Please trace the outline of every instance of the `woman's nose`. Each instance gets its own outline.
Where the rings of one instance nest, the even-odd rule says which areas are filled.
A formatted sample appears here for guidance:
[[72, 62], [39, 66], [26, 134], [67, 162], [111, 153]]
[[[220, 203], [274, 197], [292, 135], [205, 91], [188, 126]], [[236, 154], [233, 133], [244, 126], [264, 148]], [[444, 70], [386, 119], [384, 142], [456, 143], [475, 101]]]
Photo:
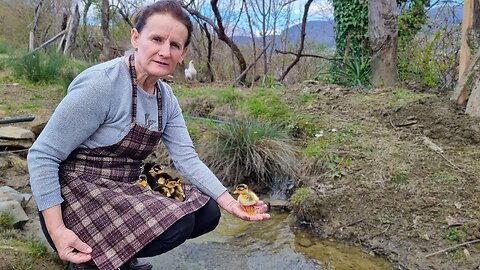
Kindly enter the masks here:
[[164, 57], [169, 55], [170, 53], [170, 47], [168, 43], [164, 42], [165, 43], [161, 44], [158, 50], [158, 52], [159, 56], [163, 56]]

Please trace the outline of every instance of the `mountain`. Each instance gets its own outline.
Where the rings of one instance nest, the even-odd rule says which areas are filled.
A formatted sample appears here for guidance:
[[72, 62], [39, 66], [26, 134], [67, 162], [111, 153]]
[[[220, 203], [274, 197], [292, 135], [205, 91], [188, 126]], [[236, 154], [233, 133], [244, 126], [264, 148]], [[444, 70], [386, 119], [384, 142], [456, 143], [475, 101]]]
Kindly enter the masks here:
[[[334, 24], [334, 20], [316, 20], [312, 21], [308, 21], [306, 28], [306, 43], [311, 41], [318, 44], [323, 44], [329, 47], [335, 47]], [[288, 39], [291, 44], [297, 44], [300, 38], [301, 24], [297, 24], [281, 32], [276, 38], [277, 48], [281, 48], [281, 41], [286, 34]], [[251, 36], [239, 35], [233, 37], [234, 42], [240, 45], [251, 45]], [[255, 38], [256, 44], [260, 44], [261, 40], [260, 36]], [[266, 40], [269, 40], [274, 36], [269, 35]]]
[[[312, 41], [318, 44], [322, 44], [329, 48], [335, 48], [335, 42], [334, 19], [328, 19], [326, 20], [313, 20], [307, 22], [306, 31], [306, 41]], [[430, 19], [428, 25], [437, 24], [441, 27], [445, 23], [449, 26], [457, 25], [463, 20], [463, 6], [444, 6], [430, 9], [427, 13]], [[291, 44], [297, 44], [300, 38], [301, 24], [297, 24], [281, 32], [279, 36], [277, 36], [277, 48], [281, 47], [280, 41], [284, 35], [288, 35], [288, 39]], [[234, 36], [234, 41], [240, 45], [251, 45], [251, 36]], [[260, 44], [261, 38], [257, 37], [256, 40], [257, 44]], [[268, 40], [272, 38], [272, 36], [268, 36]]]

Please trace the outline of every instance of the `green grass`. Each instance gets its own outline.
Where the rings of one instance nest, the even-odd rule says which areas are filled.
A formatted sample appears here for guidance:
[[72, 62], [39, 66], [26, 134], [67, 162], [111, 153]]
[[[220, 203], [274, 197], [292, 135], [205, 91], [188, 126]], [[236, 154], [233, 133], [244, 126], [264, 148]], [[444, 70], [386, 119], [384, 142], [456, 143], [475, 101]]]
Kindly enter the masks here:
[[316, 100], [316, 95], [314, 94], [309, 93], [305, 93], [298, 96], [298, 102], [303, 105], [308, 104], [314, 103]]
[[451, 184], [459, 182], [461, 179], [459, 176], [455, 175], [450, 172], [446, 171], [436, 172], [432, 177], [434, 179], [432, 180], [438, 183], [451, 183]]
[[291, 201], [294, 206], [299, 206], [310, 196], [311, 192], [311, 190], [307, 188], [303, 187], [302, 188], [298, 188], [291, 197]]
[[276, 89], [272, 89], [260, 88], [255, 91], [255, 96], [253, 97], [247, 98], [241, 103], [240, 108], [248, 112], [250, 116], [261, 119], [267, 121], [271, 121], [279, 123], [284, 123], [288, 122], [290, 114], [288, 106], [284, 104], [281, 100], [281, 96]]
[[444, 239], [447, 242], [445, 243], [453, 244], [451, 243], [455, 244], [460, 242], [463, 241], [466, 236], [466, 232], [463, 229], [454, 227], [449, 229], [445, 232]]
[[409, 178], [409, 177], [406, 173], [400, 172], [393, 174], [390, 180], [391, 180], [392, 183], [399, 184], [403, 184], [407, 182]]
[[11, 213], [6, 212], [2, 212], [1, 214], [0, 212], [0, 231], [4, 231], [8, 230], [13, 229], [14, 223], [15, 222], [14, 217]]

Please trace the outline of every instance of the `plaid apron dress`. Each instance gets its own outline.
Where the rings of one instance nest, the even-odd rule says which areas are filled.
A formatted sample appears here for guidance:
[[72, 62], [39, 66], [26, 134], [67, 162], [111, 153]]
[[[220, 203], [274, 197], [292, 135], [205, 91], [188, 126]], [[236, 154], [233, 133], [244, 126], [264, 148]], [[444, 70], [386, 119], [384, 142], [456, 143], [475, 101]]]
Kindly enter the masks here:
[[[92, 258], [99, 269], [104, 270], [114, 269], [119, 267], [170, 226], [185, 215], [197, 210], [206, 204], [209, 198], [198, 190], [195, 186], [188, 184], [183, 184], [186, 199], [183, 203], [166, 197], [154, 191], [144, 189], [135, 184], [141, 172], [142, 161], [154, 150], [161, 138], [161, 132], [150, 130], [136, 123], [136, 105], [137, 89], [133, 55], [129, 58], [132, 83], [132, 123], [128, 134], [119, 142], [110, 146], [88, 149], [79, 148], [72, 152], [69, 156], [60, 166], [60, 180], [62, 195], [64, 199], [62, 206], [63, 219], [66, 226], [78, 235], [80, 239], [92, 247]], [[156, 85], [159, 121], [159, 127], [162, 127], [162, 103], [160, 91]]]

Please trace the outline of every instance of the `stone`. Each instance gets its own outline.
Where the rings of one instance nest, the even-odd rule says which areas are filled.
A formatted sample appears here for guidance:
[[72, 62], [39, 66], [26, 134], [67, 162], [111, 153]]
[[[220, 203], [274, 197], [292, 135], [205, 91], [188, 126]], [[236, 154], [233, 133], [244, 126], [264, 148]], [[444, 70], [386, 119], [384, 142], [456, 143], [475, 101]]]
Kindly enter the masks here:
[[36, 113], [35, 118], [32, 123], [31, 130], [37, 137], [41, 132], [50, 118], [53, 113], [53, 109], [41, 109]]
[[306, 248], [313, 246], [314, 244], [311, 240], [305, 237], [298, 237], [300, 238], [296, 238], [296, 243], [301, 246], [304, 247], [308, 247]]
[[16, 140], [8, 139], [0, 139], [0, 150], [3, 149], [7, 150], [12, 149], [16, 150], [17, 149], [27, 149], [31, 147], [33, 143], [34, 142], [30, 139], [14, 139]]
[[12, 200], [8, 201], [0, 201], [0, 213], [9, 213], [13, 215], [14, 221], [14, 228], [17, 229], [23, 229], [25, 225], [29, 220], [28, 216], [27, 215], [19, 202]]
[[5, 127], [0, 127], [0, 138], [5, 139], [14, 140], [18, 140], [29, 139], [33, 141], [35, 138], [35, 134], [30, 130], [18, 127], [12, 126], [7, 126]]
[[269, 202], [270, 208], [275, 209], [279, 209], [283, 210], [291, 208], [288, 202], [283, 200], [272, 200], [270, 201]]
[[31, 200], [32, 196], [31, 194], [23, 193], [21, 193], [14, 189], [8, 186], [4, 186], [0, 187], [0, 201], [6, 201], [13, 200], [19, 202], [23, 207]]
[[10, 155], [8, 158], [10, 165], [17, 171], [26, 172], [24, 173], [28, 172], [28, 163], [26, 159], [22, 158], [17, 155]]

